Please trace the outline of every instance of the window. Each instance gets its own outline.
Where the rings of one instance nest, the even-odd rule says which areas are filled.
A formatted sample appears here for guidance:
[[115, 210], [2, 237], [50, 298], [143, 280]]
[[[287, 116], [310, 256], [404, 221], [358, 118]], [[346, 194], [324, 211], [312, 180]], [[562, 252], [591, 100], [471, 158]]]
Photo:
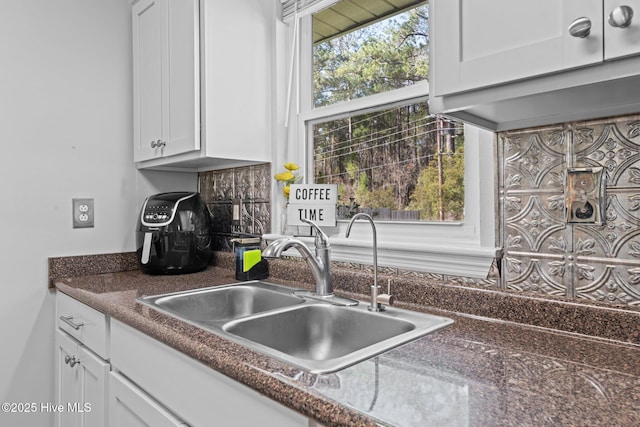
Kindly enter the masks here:
[[339, 214], [344, 218], [334, 230], [325, 230], [331, 238], [334, 259], [371, 264], [371, 232], [364, 228], [347, 239], [343, 238], [348, 218], [358, 209], [367, 211], [377, 220], [379, 265], [476, 277], [486, 276], [495, 255], [494, 238], [493, 167], [480, 167], [493, 163], [493, 134], [439, 117], [432, 117], [428, 110], [428, 2], [408, 0], [393, 2], [402, 6], [383, 15], [371, 13], [371, 6], [392, 3], [373, 0], [297, 0], [310, 5], [287, 18], [290, 34], [286, 41], [290, 63], [286, 74], [290, 76], [288, 96], [280, 99], [289, 106], [283, 118], [288, 125], [281, 137], [289, 143], [276, 149], [277, 161], [296, 161], [304, 166], [305, 182], [330, 182], [339, 184], [341, 195]]

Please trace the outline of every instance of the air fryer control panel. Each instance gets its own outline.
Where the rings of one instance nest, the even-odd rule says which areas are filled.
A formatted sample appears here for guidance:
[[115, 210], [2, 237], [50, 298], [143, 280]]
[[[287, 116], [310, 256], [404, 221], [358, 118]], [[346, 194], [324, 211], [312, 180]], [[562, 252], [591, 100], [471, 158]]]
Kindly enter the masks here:
[[172, 216], [172, 211], [175, 205], [174, 203], [169, 204], [167, 201], [161, 200], [149, 200], [146, 205], [143, 215], [143, 219], [146, 223], [155, 224], [159, 224], [166, 223]]

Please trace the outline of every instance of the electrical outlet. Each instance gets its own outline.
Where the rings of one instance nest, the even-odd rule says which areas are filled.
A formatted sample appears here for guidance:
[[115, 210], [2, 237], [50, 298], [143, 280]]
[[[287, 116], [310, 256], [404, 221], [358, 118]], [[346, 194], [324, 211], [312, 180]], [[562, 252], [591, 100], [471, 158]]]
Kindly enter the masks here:
[[73, 228], [89, 228], [94, 227], [94, 200], [91, 198], [74, 198], [72, 200]]
[[232, 225], [241, 225], [242, 223], [242, 200], [240, 199], [233, 199], [232, 202]]

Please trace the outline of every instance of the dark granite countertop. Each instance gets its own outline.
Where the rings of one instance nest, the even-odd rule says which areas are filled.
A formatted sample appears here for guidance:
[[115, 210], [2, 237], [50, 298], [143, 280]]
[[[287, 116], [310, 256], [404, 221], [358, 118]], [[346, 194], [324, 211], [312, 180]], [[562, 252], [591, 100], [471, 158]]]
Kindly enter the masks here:
[[[135, 302], [136, 297], [236, 282], [233, 272], [227, 268], [211, 267], [204, 272], [180, 276], [148, 276], [136, 270], [55, 279], [56, 288], [90, 306], [141, 331], [277, 401], [326, 425], [363, 426], [371, 425], [424, 426], [640, 426], [640, 349], [638, 345], [585, 336], [423, 307], [423, 311], [454, 318], [454, 325], [333, 374], [314, 375], [251, 351], [237, 344], [157, 312]], [[283, 280], [268, 279], [272, 282], [300, 286]]]

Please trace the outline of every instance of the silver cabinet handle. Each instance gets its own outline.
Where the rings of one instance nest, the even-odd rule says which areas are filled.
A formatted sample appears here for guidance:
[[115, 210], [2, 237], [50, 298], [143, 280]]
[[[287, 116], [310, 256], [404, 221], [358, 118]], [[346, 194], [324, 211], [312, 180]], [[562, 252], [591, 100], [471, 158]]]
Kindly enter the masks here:
[[159, 140], [151, 142], [151, 148], [158, 148], [163, 147], [167, 144], [165, 143], [167, 142]]
[[76, 330], [78, 330], [85, 324], [83, 323], [79, 323], [73, 322], [73, 316], [65, 316], [61, 315], [59, 320], [61, 320], [71, 327]]
[[80, 360], [78, 359], [74, 356], [72, 357], [68, 355], [66, 355], [64, 361], [66, 365], [67, 363], [71, 367], [73, 368], [76, 364], [80, 364]]
[[591, 22], [589, 18], [585, 17], [580, 17], [573, 21], [568, 28], [570, 35], [574, 37], [583, 38], [587, 37], [590, 33], [591, 27]]
[[608, 17], [608, 22], [611, 26], [619, 28], [624, 28], [630, 25], [633, 15], [633, 10], [630, 6], [622, 5], [617, 7], [612, 10]]

